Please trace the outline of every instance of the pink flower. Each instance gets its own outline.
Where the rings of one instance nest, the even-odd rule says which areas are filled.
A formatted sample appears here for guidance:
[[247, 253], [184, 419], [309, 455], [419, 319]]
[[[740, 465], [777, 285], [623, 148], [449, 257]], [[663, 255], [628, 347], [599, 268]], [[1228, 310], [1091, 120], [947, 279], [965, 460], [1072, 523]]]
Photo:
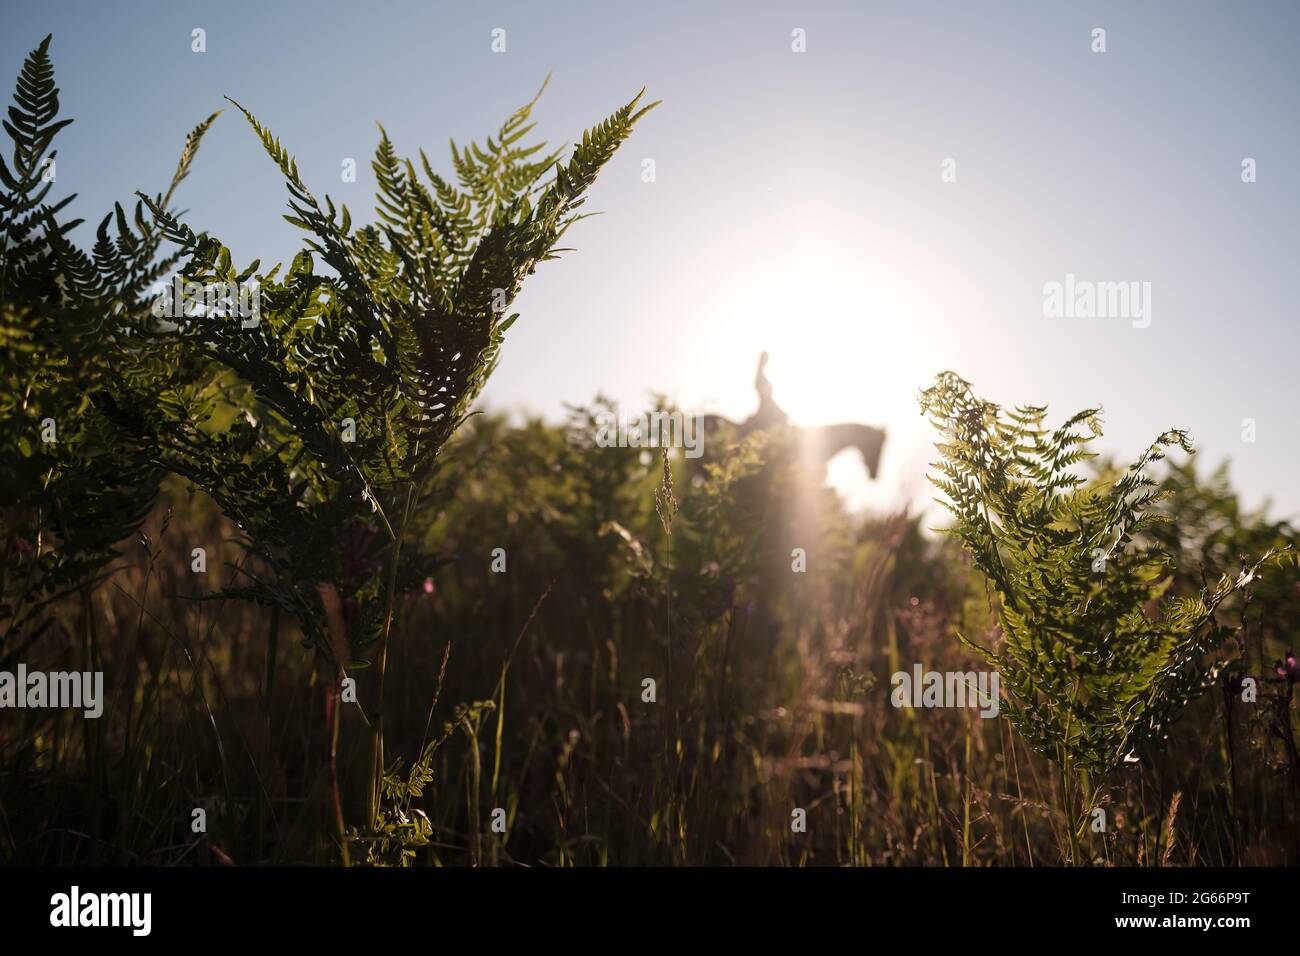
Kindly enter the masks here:
[[1276, 667], [1276, 672], [1279, 677], [1294, 683], [1300, 680], [1300, 665], [1294, 652], [1289, 650], [1284, 662], [1277, 662]]

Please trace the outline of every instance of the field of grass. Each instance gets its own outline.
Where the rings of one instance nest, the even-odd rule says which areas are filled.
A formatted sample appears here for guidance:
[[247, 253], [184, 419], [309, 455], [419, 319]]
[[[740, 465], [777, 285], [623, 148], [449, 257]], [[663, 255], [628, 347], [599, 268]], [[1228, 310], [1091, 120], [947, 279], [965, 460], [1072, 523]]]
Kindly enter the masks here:
[[[307, 649], [292, 618], [254, 603], [205, 599], [258, 568], [238, 545], [236, 530], [204, 496], [173, 480], [104, 584], [63, 601], [28, 666], [84, 660], [106, 672], [105, 716], [94, 722], [60, 710], [13, 712], [0, 737], [0, 849], [10, 862], [163, 864], [358, 863], [461, 865], [781, 864], [816, 865], [1295, 864], [1298, 848], [1293, 682], [1269, 681], [1300, 597], [1279, 571], [1224, 615], [1245, 620], [1240, 656], [1262, 683], [1258, 704], [1242, 704], [1223, 678], [1178, 720], [1163, 751], [1109, 775], [1100, 794], [1106, 829], [1088, 832], [1072, 856], [1066, 795], [1050, 762], [1028, 748], [1004, 719], [981, 719], [976, 710], [891, 707], [889, 675], [919, 663], [928, 669], [970, 671], [979, 666], [953, 637], [993, 629], [985, 587], [950, 539], [933, 537], [908, 515], [851, 518], [826, 491], [811, 526], [783, 527], [783, 456], [776, 440], [728, 456], [734, 466], [693, 483], [678, 457], [672, 489], [681, 509], [667, 530], [654, 510], [660, 463], [635, 449], [595, 449], [581, 415], [566, 428], [480, 417], [456, 440], [437, 513], [422, 514], [417, 531], [449, 558], [422, 586], [400, 595], [387, 664], [387, 776], [378, 826], [365, 826], [374, 668], [357, 671], [359, 705], [339, 704], [331, 666]], [[1293, 531], [1240, 514], [1226, 486], [1177, 467], [1168, 473], [1185, 587], [1245, 549], [1292, 539]], [[807, 572], [790, 571], [790, 543], [807, 549]], [[192, 572], [190, 554], [198, 544], [208, 549], [207, 573]], [[193, 809], [206, 809], [206, 834], [193, 833]], [[804, 833], [791, 828], [795, 809], [807, 812]], [[496, 548], [504, 551], [504, 571], [492, 571]]]

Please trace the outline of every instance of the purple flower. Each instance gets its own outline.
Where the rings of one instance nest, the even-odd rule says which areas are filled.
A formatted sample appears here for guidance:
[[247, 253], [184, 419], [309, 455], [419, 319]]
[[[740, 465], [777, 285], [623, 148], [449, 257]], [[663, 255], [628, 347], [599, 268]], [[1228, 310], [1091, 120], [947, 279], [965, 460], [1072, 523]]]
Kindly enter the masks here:
[[1285, 661], [1276, 663], [1276, 672], [1279, 678], [1285, 679], [1292, 684], [1300, 680], [1300, 663], [1298, 663], [1296, 655], [1294, 651], [1288, 650]]

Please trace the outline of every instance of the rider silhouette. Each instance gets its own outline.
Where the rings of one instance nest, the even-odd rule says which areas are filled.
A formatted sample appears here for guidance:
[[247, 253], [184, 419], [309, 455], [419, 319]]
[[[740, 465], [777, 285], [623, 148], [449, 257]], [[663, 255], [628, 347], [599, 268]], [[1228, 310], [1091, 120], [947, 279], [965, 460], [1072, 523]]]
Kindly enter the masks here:
[[765, 350], [760, 356], [755, 382], [755, 387], [759, 397], [759, 409], [745, 422], [744, 431], [788, 425], [788, 415], [772, 400], [772, 387], [765, 371], [769, 356]]

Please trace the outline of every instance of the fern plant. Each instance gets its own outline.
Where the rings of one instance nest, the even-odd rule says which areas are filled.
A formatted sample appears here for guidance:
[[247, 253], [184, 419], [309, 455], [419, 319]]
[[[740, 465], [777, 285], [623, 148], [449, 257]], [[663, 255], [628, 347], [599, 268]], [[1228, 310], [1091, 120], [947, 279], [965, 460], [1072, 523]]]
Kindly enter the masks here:
[[[152, 361], [141, 352], [139, 335], [150, 318], [150, 288], [176, 261], [158, 256], [161, 238], [138, 202], [131, 218], [120, 204], [99, 223], [93, 248], [82, 251], [68, 236], [83, 221], [62, 216], [76, 195], [50, 200], [57, 178], [55, 138], [73, 120], [60, 117], [48, 35], [25, 60], [4, 128], [13, 145], [9, 161], [0, 156], [0, 414], [7, 453], [0, 461], [0, 533], [4, 538], [0, 590], [0, 669], [8, 666], [33, 644], [51, 622], [46, 612], [59, 597], [92, 587], [116, 553], [115, 546], [136, 530], [155, 497], [161, 473], [150, 452], [150, 436], [121, 415], [121, 409], [154, 402], [164, 380], [187, 372]], [[168, 190], [149, 199], [156, 208], [167, 209], [215, 115], [191, 132]]]
[[[372, 166], [379, 184], [375, 224], [357, 227], [347, 206], [312, 194], [287, 150], [246, 108], [239, 107], [286, 180], [291, 199], [286, 219], [309, 235], [287, 270], [234, 265], [230, 251], [216, 239], [192, 230], [150, 197], [140, 196], [184, 256], [183, 279], [201, 285], [257, 282], [261, 320], [254, 328], [216, 313], [187, 316], [153, 331], [158, 347], [200, 355], [228, 374], [217, 389], [202, 383], [179, 387], [152, 410], [141, 410], [141, 426], [159, 435], [158, 464], [189, 479], [210, 494], [242, 529], [250, 550], [270, 573], [239, 581], [223, 593], [273, 604], [297, 616], [308, 642], [340, 672], [374, 662], [377, 672], [369, 817], [377, 817], [384, 766], [382, 727], [385, 657], [397, 594], [422, 582], [441, 559], [405, 543], [412, 513], [419, 510], [442, 450], [496, 365], [503, 335], [517, 317], [508, 310], [526, 276], [556, 253], [600, 170], [651, 107], [637, 97], [584, 135], [566, 162], [528, 138], [535, 98], [513, 114], [485, 145], [451, 146], [455, 183], [435, 172], [422, 151], [417, 162], [399, 158], [383, 127]], [[347, 646], [331, 640], [321, 596], [322, 588], [339, 598]], [[223, 410], [232, 407], [239, 413], [223, 426]]]
[[947, 371], [921, 397], [921, 409], [943, 436], [932, 481], [947, 497], [945, 504], [956, 520], [949, 531], [960, 539], [989, 585], [1002, 637], [993, 647], [961, 634], [962, 641], [999, 672], [1008, 696], [1001, 707], [1026, 742], [1058, 762], [1072, 785], [1140, 758], [1163, 739], [1184, 706], [1215, 681], [1224, 663], [1215, 655], [1227, 636], [1214, 612], [1229, 595], [1248, 586], [1261, 566], [1279, 557], [1272, 550], [1193, 596], [1168, 597], [1171, 568], [1167, 555], [1150, 537], [1154, 525], [1169, 518], [1155, 506], [1167, 495], [1150, 472], [1172, 446], [1192, 451], [1186, 432], [1164, 432], [1126, 469], [1089, 483], [1072, 469], [1092, 456], [1087, 444], [1101, 434], [1099, 409], [1086, 409], [1049, 430], [1046, 406], [1019, 406], [1009, 411], [976, 396], [968, 382]]

